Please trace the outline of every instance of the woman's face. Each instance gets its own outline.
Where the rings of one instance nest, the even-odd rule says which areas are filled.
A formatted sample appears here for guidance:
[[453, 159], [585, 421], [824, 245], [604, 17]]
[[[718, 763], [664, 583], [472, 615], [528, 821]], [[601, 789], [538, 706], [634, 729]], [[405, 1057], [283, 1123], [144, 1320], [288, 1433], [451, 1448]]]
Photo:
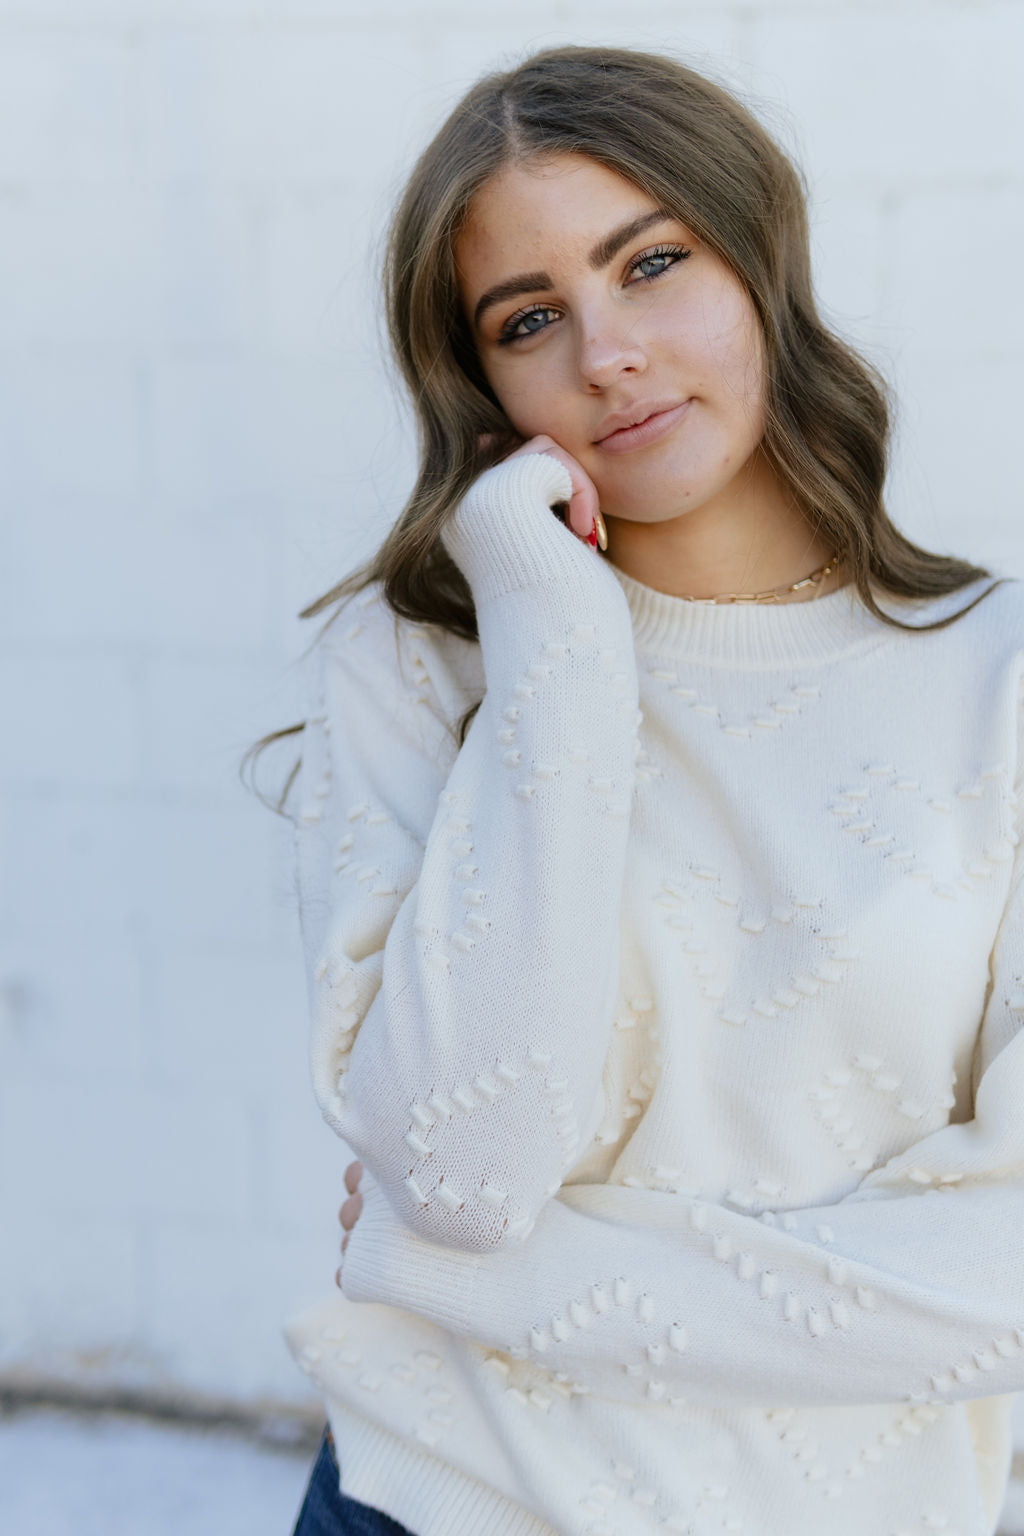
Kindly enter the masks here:
[[[763, 435], [761, 330], [747, 291], [720, 258], [634, 184], [586, 156], [569, 154], [505, 167], [478, 191], [455, 247], [460, 296], [486, 377], [513, 426], [524, 439], [546, 433], [578, 460], [595, 484], [603, 512], [639, 522], [660, 522], [730, 495], [746, 465], [749, 484], [753, 457]], [[619, 436], [602, 441], [618, 413], [635, 420], [651, 411], [666, 413], [641, 440]]]

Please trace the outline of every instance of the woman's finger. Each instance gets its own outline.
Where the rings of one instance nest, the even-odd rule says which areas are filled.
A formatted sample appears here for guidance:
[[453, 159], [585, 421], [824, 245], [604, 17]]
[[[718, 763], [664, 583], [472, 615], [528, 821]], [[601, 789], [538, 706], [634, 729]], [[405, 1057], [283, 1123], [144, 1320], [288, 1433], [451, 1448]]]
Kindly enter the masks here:
[[351, 1196], [342, 1206], [339, 1212], [339, 1219], [341, 1224], [346, 1230], [350, 1230], [358, 1218], [363, 1208], [363, 1196], [358, 1192]]
[[354, 1194], [356, 1190], [363, 1172], [363, 1167], [360, 1161], [356, 1160], [349, 1164], [345, 1171], [344, 1179], [346, 1189], [349, 1194]]
[[560, 461], [569, 473], [572, 487], [567, 514], [567, 527], [583, 542], [590, 543], [599, 505], [596, 488], [589, 476], [575, 458], [547, 435], [541, 434], [529, 440], [508, 457], [512, 458], [538, 452], [544, 452]]

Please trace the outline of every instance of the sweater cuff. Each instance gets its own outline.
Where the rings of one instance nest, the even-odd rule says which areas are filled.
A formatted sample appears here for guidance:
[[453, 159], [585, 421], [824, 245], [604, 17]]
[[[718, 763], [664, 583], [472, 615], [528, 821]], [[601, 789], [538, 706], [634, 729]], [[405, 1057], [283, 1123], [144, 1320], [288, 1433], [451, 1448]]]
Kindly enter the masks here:
[[426, 1241], [400, 1222], [373, 1178], [364, 1170], [359, 1187], [364, 1206], [350, 1234], [342, 1261], [341, 1290], [348, 1299], [397, 1306], [458, 1332], [466, 1330], [472, 1309], [481, 1256]]
[[571, 499], [572, 483], [567, 468], [550, 454], [540, 452], [504, 460], [481, 474], [471, 486], [442, 530], [442, 540], [477, 597], [496, 597], [508, 592], [540, 587], [571, 591], [594, 575], [603, 558], [587, 546], [552, 514], [553, 504]]

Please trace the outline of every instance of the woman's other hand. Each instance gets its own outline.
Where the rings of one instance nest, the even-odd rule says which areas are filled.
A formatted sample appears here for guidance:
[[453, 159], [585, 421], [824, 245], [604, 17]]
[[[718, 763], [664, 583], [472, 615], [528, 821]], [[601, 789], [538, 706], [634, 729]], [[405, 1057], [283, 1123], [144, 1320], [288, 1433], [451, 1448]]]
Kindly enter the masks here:
[[[585, 543], [593, 547], [597, 542], [595, 530], [598, 526], [599, 504], [597, 492], [592, 480], [576, 459], [546, 434], [540, 434], [524, 442], [503, 460], [535, 453], [545, 453], [557, 459], [569, 473], [573, 489], [569, 504], [567, 526]], [[483, 434], [479, 440], [480, 451], [485, 452], [497, 441], [493, 434]]]
[[[339, 1209], [339, 1220], [346, 1233], [341, 1242], [341, 1253], [344, 1254], [350, 1232], [362, 1211], [363, 1199], [357, 1188], [363, 1172], [361, 1161], [353, 1161], [346, 1169], [344, 1178], [349, 1197]], [[341, 1282], [342, 1266], [339, 1266], [335, 1276], [336, 1285], [340, 1288]]]

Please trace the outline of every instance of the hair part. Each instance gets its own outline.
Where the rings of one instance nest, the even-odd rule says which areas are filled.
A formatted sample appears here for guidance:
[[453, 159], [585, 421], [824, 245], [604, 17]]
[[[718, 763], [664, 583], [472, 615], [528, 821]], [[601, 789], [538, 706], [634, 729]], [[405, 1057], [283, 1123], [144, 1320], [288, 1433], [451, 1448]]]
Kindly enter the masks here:
[[[477, 191], [506, 165], [571, 153], [585, 155], [617, 173], [669, 210], [723, 260], [746, 288], [760, 321], [765, 353], [763, 454], [789, 488], [799, 513], [840, 555], [865, 606], [880, 620], [900, 629], [940, 630], [963, 616], [1006, 578], [1000, 578], [958, 612], [924, 625], [907, 624], [879, 607], [873, 587], [901, 597], [935, 597], [993, 574], [981, 565], [918, 547], [891, 522], [882, 499], [890, 449], [892, 396], [880, 372], [826, 326], [818, 312], [812, 284], [805, 178], [759, 121], [730, 91], [669, 56], [611, 47], [571, 45], [540, 50], [512, 69], [485, 75], [465, 94], [415, 163], [390, 222], [384, 256], [383, 300], [389, 343], [414, 409], [419, 453], [417, 479], [400, 515], [372, 558], [299, 613], [305, 620], [336, 604], [331, 624], [349, 600], [376, 581], [396, 618], [435, 625], [465, 639], [479, 638], [469, 585], [440, 540], [442, 527], [477, 476], [521, 442], [484, 376], [460, 301], [453, 247]], [[301, 723], [260, 739], [244, 757], [241, 769], [270, 742], [303, 730]], [[478, 703], [459, 721], [460, 746]], [[273, 809], [282, 812], [298, 763]], [[492, 435], [486, 454], [477, 446], [482, 433]]]

